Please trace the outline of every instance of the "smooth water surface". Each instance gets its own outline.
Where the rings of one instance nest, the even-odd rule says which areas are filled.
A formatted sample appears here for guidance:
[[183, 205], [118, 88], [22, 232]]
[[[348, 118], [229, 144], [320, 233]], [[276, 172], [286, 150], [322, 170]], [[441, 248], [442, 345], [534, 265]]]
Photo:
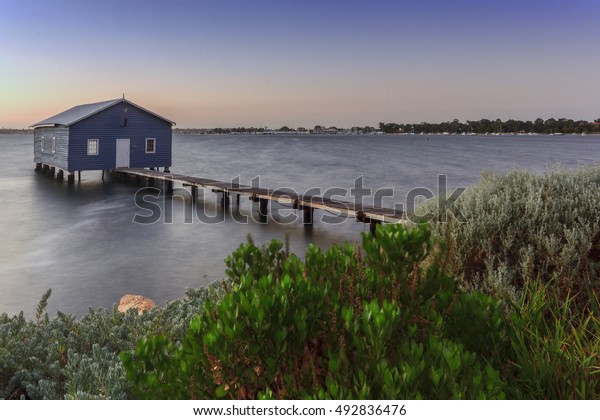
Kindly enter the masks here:
[[[224, 214], [222, 223], [206, 224], [193, 217], [192, 223], [185, 223], [184, 212], [190, 203], [176, 198], [165, 202], [173, 208], [173, 223], [136, 224], [132, 221], [136, 213], [144, 214], [133, 201], [137, 187], [107, 179], [102, 182], [100, 172], [84, 172], [80, 183], [71, 186], [34, 172], [32, 136], [4, 135], [0, 137], [3, 162], [0, 172], [0, 313], [16, 314], [22, 309], [30, 318], [42, 294], [50, 287], [53, 291], [48, 310], [50, 314], [59, 311], [81, 315], [90, 307], [111, 307], [126, 293], [140, 294], [153, 298], [159, 304], [182, 297], [187, 287], [198, 287], [221, 278], [224, 273], [224, 258], [251, 234], [256, 243], [265, 243], [272, 238], [289, 239], [291, 250], [301, 255], [311, 241], [324, 248], [345, 241], [359, 243], [361, 233], [369, 227], [350, 219], [332, 225], [320, 222], [321, 212], [315, 211], [315, 225], [306, 228], [299, 220], [292, 224], [258, 223], [239, 224], [228, 214]], [[249, 184], [258, 176], [262, 187], [292, 189], [303, 194], [310, 189], [353, 188], [355, 179], [362, 176], [364, 188], [392, 188], [395, 196], [384, 198], [384, 205], [404, 204], [406, 195], [412, 188], [425, 187], [437, 194], [437, 174], [447, 174], [449, 188], [464, 187], [477, 183], [481, 170], [505, 171], [514, 167], [542, 171], [559, 162], [567, 168], [593, 164], [600, 160], [600, 137], [594, 136], [373, 136], [174, 136], [172, 172], [226, 181], [239, 177], [240, 183]], [[215, 215], [222, 214], [214, 193], [205, 192], [206, 212]], [[249, 214], [256, 210], [249, 200], [242, 198], [238, 212]]]

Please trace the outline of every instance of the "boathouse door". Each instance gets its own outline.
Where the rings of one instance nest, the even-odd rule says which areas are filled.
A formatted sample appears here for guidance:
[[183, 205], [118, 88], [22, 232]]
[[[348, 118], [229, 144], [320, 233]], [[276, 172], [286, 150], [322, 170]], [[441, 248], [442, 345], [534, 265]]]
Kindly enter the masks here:
[[130, 139], [116, 139], [116, 168], [126, 168], [130, 167]]

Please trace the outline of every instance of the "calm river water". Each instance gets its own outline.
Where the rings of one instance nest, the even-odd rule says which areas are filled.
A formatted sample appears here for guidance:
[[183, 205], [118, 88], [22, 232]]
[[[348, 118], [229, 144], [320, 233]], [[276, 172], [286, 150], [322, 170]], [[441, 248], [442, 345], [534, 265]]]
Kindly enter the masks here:
[[[182, 297], [187, 287], [199, 287], [222, 277], [224, 273], [224, 258], [251, 234], [256, 243], [266, 243], [272, 238], [289, 238], [291, 250], [302, 255], [307, 244], [313, 242], [324, 248], [334, 243], [360, 242], [360, 233], [367, 227], [350, 219], [334, 225], [318, 222], [322, 212], [316, 211], [314, 227], [304, 227], [300, 220], [290, 224], [248, 222], [240, 225], [229, 213], [223, 216], [223, 222], [208, 224], [193, 218], [191, 224], [185, 222], [184, 213], [187, 204], [178, 199], [173, 200], [172, 223], [137, 224], [132, 221], [136, 213], [146, 214], [135, 205], [136, 187], [101, 178], [100, 172], [84, 172], [81, 183], [71, 186], [33, 171], [32, 136], [2, 135], [0, 139], [3, 161], [0, 171], [0, 312], [15, 314], [22, 310], [31, 318], [42, 294], [49, 288], [53, 290], [48, 312], [60, 311], [82, 315], [91, 307], [111, 307], [126, 293], [140, 294], [153, 298], [159, 304]], [[242, 184], [250, 184], [253, 178], [260, 176], [260, 186], [273, 188], [288, 187], [302, 194], [310, 189], [353, 188], [355, 178], [363, 177], [363, 188], [392, 188], [395, 195], [384, 200], [386, 206], [404, 203], [406, 195], [412, 188], [425, 187], [437, 194], [437, 174], [447, 174], [449, 188], [466, 187], [477, 182], [482, 170], [506, 171], [514, 167], [542, 171], [558, 162], [569, 168], [600, 162], [600, 136], [418, 136], [187, 136], [174, 135], [172, 172], [226, 181], [239, 177]], [[215, 194], [208, 191], [205, 195], [206, 213], [216, 215], [220, 211]], [[253, 211], [252, 202], [242, 198], [239, 211], [247, 215]], [[282, 217], [294, 211], [282, 210]]]

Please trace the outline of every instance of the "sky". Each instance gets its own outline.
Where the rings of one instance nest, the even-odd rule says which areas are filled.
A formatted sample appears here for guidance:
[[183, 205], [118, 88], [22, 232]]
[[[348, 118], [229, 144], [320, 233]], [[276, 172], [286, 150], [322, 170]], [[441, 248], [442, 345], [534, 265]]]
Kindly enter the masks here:
[[175, 121], [180, 128], [313, 126], [317, 124], [342, 127], [373, 125], [383, 122], [405, 123], [477, 120], [482, 118], [521, 119], [560, 117], [591, 120], [600, 117], [600, 0], [315, 0], [203, 0], [191, 1], [117, 0], [0, 0], [0, 127], [24, 128], [75, 105], [122, 97]]

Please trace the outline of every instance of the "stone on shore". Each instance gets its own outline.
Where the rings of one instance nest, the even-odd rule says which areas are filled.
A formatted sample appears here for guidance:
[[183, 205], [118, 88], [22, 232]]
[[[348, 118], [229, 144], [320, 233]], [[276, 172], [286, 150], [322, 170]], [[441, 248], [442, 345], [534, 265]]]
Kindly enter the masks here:
[[125, 294], [121, 299], [118, 307], [118, 311], [125, 313], [130, 309], [137, 309], [138, 315], [147, 310], [149, 310], [157, 306], [155, 302], [151, 299], [140, 295]]

